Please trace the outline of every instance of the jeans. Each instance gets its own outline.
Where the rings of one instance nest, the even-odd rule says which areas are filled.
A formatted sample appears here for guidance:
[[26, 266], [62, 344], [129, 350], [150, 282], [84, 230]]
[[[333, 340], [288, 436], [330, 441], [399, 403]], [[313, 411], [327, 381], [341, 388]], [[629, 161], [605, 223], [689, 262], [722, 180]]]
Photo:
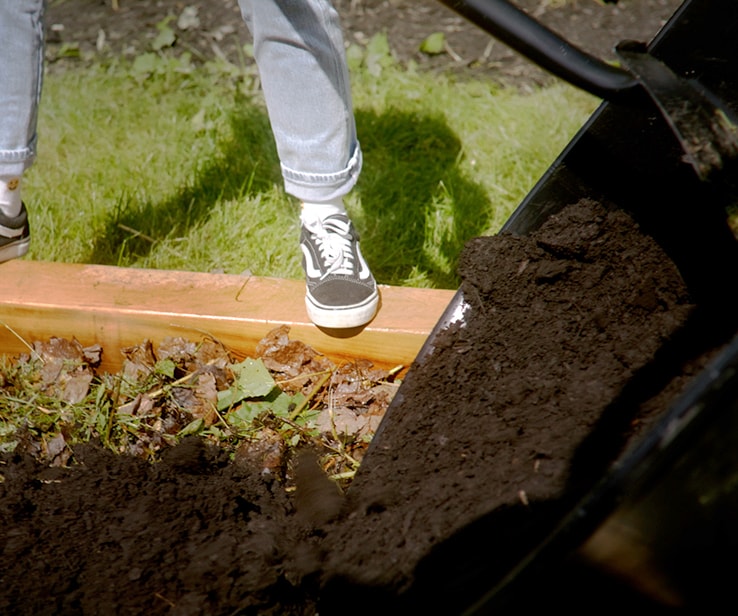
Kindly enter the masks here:
[[328, 0], [239, 0], [241, 11], [254, 40], [254, 51], [287, 192], [304, 201], [326, 201], [346, 194], [356, 182], [362, 163], [361, 151], [357, 140], [343, 39], [337, 13]]
[[[328, 201], [346, 194], [355, 184], [361, 169], [362, 157], [356, 133], [342, 34], [337, 13], [328, 0], [238, 0], [244, 20], [253, 37], [255, 56], [277, 149], [286, 191], [302, 201]], [[44, 38], [43, 27], [44, 0], [0, 0], [0, 175], [19, 175], [32, 164], [36, 153], [36, 126], [43, 71]]]
[[44, 48], [43, 16], [45, 7], [45, 0], [0, 0], [0, 175], [19, 176], [33, 163], [36, 155], [36, 130], [37, 112], [42, 83]]

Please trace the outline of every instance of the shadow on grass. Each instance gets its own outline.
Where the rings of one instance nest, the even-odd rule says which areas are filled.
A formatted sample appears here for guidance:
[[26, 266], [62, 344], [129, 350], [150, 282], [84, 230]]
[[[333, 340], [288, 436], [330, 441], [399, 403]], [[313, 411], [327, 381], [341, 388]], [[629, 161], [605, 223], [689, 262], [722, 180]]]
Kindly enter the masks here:
[[[358, 130], [364, 153], [364, 167], [357, 189], [363, 206], [355, 224], [361, 231], [363, 252], [381, 284], [402, 284], [420, 272], [430, 287], [457, 289], [456, 262], [464, 243], [489, 227], [489, 200], [482, 186], [465, 177], [457, 165], [462, 144], [442, 118], [396, 111], [380, 114], [360, 110], [356, 112]], [[214, 203], [269, 191], [281, 181], [279, 163], [267, 115], [260, 107], [244, 101], [231, 118], [231, 134], [220, 145], [218, 156], [206, 161], [195, 161], [191, 182], [164, 200], [136, 202], [124, 198], [104, 223], [103, 230], [97, 237], [88, 262], [126, 266], [148, 255], [157, 242], [172, 236], [183, 237], [207, 218]]]
[[487, 229], [490, 223], [489, 199], [483, 187], [465, 175], [458, 166], [462, 148], [460, 140], [442, 117], [395, 111], [378, 114], [361, 110], [356, 113], [358, 130], [364, 154], [364, 168], [358, 184], [364, 216], [362, 222], [362, 250], [378, 281], [388, 284], [400, 284], [414, 272], [422, 272], [430, 285], [436, 288], [457, 288], [456, 263], [465, 242]]
[[264, 110], [244, 100], [238, 111], [230, 117], [231, 129], [228, 139], [221, 142], [217, 156], [209, 160], [193, 161], [192, 179], [179, 190], [160, 202], [144, 201], [139, 203], [123, 196], [118, 205], [107, 217], [101, 234], [97, 236], [89, 258], [90, 263], [126, 266], [148, 255], [157, 242], [171, 236], [182, 237], [208, 217], [214, 204], [220, 200], [229, 200], [265, 192], [281, 181], [279, 164], [268, 119]]

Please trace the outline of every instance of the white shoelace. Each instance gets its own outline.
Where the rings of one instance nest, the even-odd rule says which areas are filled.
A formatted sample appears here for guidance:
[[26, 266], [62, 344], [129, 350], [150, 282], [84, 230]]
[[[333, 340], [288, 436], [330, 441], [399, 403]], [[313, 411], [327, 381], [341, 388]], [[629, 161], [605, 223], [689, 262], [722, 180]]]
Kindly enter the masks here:
[[351, 238], [349, 232], [349, 223], [334, 218], [327, 221], [318, 221], [308, 227], [319, 248], [321, 258], [327, 270], [321, 277], [322, 279], [331, 274], [337, 274], [354, 275], [353, 254], [351, 248]]

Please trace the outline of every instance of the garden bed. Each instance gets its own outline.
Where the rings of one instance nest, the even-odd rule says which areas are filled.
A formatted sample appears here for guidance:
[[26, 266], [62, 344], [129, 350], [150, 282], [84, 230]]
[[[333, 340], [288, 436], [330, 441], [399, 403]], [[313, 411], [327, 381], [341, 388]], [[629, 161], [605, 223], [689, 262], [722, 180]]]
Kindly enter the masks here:
[[[249, 453], [232, 456], [197, 436], [163, 451], [159, 463], [114, 453], [93, 444], [76, 447], [70, 467], [49, 467], [20, 452], [3, 456], [0, 521], [6, 532], [2, 547], [0, 609], [17, 614], [126, 613], [293, 614], [458, 612], [538, 542], [609, 465], [655, 422], [717, 348], [708, 323], [691, 323], [694, 306], [674, 264], [624, 213], [586, 201], [573, 205], [529, 237], [502, 236], [473, 240], [462, 255], [463, 285], [471, 307], [464, 318], [437, 340], [433, 353], [410, 369], [350, 487], [343, 493], [318, 465], [309, 448], [285, 461], [293, 471], [289, 480]], [[614, 587], [606, 576], [584, 583], [581, 575], [566, 578], [529, 597], [532, 603], [590, 606], [595, 592], [599, 601], [659, 609], [658, 601]], [[671, 346], [670, 371], [641, 397], [629, 398], [629, 385], [659, 357], [658, 351], [686, 328], [699, 345]]]

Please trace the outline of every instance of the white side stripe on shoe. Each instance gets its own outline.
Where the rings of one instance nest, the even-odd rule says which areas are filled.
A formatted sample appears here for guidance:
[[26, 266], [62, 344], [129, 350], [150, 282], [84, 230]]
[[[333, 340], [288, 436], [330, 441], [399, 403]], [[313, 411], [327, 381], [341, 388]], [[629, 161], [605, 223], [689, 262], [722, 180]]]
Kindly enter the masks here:
[[17, 228], [13, 228], [0, 225], [0, 236], [3, 236], [7, 238], [11, 238], [20, 237], [23, 233], [25, 227]]
[[357, 252], [359, 260], [360, 266], [359, 271], [359, 275], [360, 279], [365, 280], [371, 278], [371, 272], [357, 244]]
[[320, 269], [316, 268], [315, 264], [313, 260], [312, 255], [308, 249], [303, 243], [300, 247], [304, 255], [305, 261], [305, 269], [307, 277], [312, 278], [320, 278], [321, 274]]

